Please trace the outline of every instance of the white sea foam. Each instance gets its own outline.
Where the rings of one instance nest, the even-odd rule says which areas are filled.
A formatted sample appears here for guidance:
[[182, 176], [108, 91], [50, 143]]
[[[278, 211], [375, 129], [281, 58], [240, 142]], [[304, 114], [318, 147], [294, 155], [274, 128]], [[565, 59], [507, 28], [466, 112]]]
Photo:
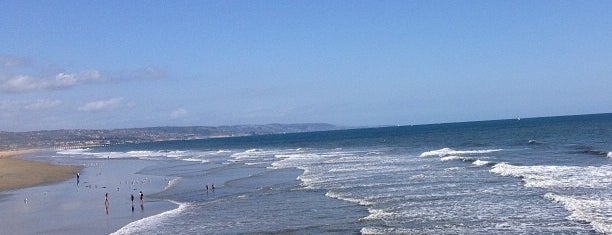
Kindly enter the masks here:
[[409, 177], [410, 180], [423, 179], [429, 178], [428, 177], [428, 176], [424, 174], [415, 174], [417, 175], [413, 175]]
[[[422, 234], [423, 232], [418, 230], [414, 230], [402, 228], [396, 228], [384, 227], [386, 228], [380, 227], [363, 227], [360, 231], [361, 234], [375, 235], [394, 234]], [[431, 232], [429, 233], [433, 233], [435, 232]]]
[[[568, 219], [587, 222], [597, 231], [606, 234], [612, 233], [612, 199], [610, 199], [608, 194], [602, 195], [600, 190], [606, 190], [612, 187], [612, 165], [606, 165], [597, 167], [593, 166], [516, 166], [505, 163], [499, 163], [493, 167], [490, 171], [494, 173], [506, 176], [520, 177], [524, 182], [526, 187], [535, 187], [553, 190], [554, 193], [550, 193], [545, 194], [545, 198], [562, 204], [571, 214]], [[569, 194], [563, 195], [561, 193], [574, 191], [573, 188], [586, 192], [578, 196]]]
[[189, 205], [186, 203], [180, 203], [172, 201], [170, 202], [177, 204], [178, 208], [155, 215], [138, 220], [131, 223], [123, 227], [117, 231], [111, 234], [115, 235], [132, 234], [136, 234], [145, 233], [146, 231], [150, 231], [155, 227], [165, 221], [177, 216], [187, 209]]
[[328, 191], [325, 195], [328, 197], [332, 198], [346, 201], [358, 204], [363, 206], [367, 206], [372, 205], [372, 202], [369, 201], [365, 199], [360, 199], [356, 198], [352, 195], [349, 193], [342, 193], [338, 192]]
[[447, 168], [443, 170], [446, 172], [458, 171], [465, 170], [465, 168], [463, 167], [450, 167], [452, 168]]
[[73, 149], [58, 151], [57, 154], [66, 155], [75, 155], [82, 154], [91, 150], [88, 148], [84, 148], [86, 149]]
[[394, 214], [380, 209], [376, 209], [368, 208], [369, 215], [361, 219], [362, 220], [379, 220], [387, 218], [395, 216], [394, 215]]
[[571, 214], [568, 219], [587, 222], [592, 225], [595, 230], [601, 233], [608, 234], [612, 234], [612, 217], [609, 216], [612, 211], [612, 200], [606, 196], [605, 198], [599, 197], [592, 197], [564, 196], [551, 193], [547, 193], [544, 197], [548, 199], [562, 204]]
[[[276, 161], [272, 163], [270, 168], [278, 169], [285, 168], [297, 168], [305, 171], [298, 178], [304, 187], [310, 189], [325, 189], [327, 197], [338, 199], [367, 207], [369, 214], [361, 220], [378, 220], [396, 216], [383, 208], [378, 208], [374, 206], [389, 201], [397, 200], [407, 190], [413, 188], [406, 186], [406, 180], [421, 180], [427, 177], [423, 174], [412, 174], [407, 170], [415, 165], [407, 163], [425, 160], [412, 157], [399, 156], [387, 157], [383, 152], [373, 151], [342, 151], [341, 148], [331, 152], [320, 152], [316, 151], [308, 152], [276, 154]], [[398, 175], [397, 181], [386, 182], [372, 181], [373, 177], [380, 177], [384, 175]]]
[[194, 162], [207, 163], [211, 161], [206, 159], [190, 158], [185, 158], [180, 160]]
[[256, 162], [250, 163], [252, 162], [247, 162], [243, 164], [250, 166], [261, 165], [267, 165], [267, 163], [260, 162]]
[[444, 157], [453, 155], [458, 156], [458, 155], [479, 154], [491, 153], [501, 151], [504, 149], [496, 149], [474, 150], [454, 150], [450, 148], [442, 148], [444, 149], [440, 149], [431, 151], [424, 152], [419, 156], [422, 157]]
[[286, 153], [282, 154], [275, 154], [274, 156], [276, 161], [272, 163], [268, 168], [273, 169], [295, 168], [305, 171], [296, 179], [301, 181], [304, 186], [312, 189], [319, 188], [320, 184], [333, 180], [325, 177], [328, 177], [321, 173], [329, 170], [329, 166], [319, 164], [326, 161], [331, 156], [327, 155], [314, 153]]
[[471, 157], [469, 157], [450, 155], [452, 156], [448, 156], [442, 157], [439, 159], [442, 161], [455, 161], [472, 162], [472, 164], [479, 167], [492, 165], [494, 164], [490, 161], [483, 160]]
[[299, 154], [276, 154], [275, 157], [281, 160], [275, 161], [277, 162], [272, 163], [272, 168], [278, 169], [285, 168], [298, 168], [311, 165], [313, 163], [318, 162], [322, 162], [330, 156], [326, 155], [313, 153], [301, 153]]
[[177, 178], [173, 178], [175, 179], [170, 180], [164, 189], [164, 191], [169, 189], [175, 186], [181, 178], [179, 177]]
[[460, 160], [464, 159], [462, 158], [464, 157], [455, 156], [447, 156], [443, 157], [439, 160], [444, 161]]
[[506, 176], [520, 177], [525, 182], [525, 186], [529, 187], [550, 188], [607, 188], [612, 186], [612, 165], [606, 165], [598, 167], [590, 166], [585, 167], [573, 166], [516, 166], [505, 163], [498, 163], [490, 171], [494, 173]]
[[374, 235], [381, 234], [387, 234], [390, 232], [382, 230], [381, 228], [369, 227], [363, 227], [360, 231], [361, 234], [370, 234]]
[[79, 155], [89, 157], [105, 159], [117, 159], [134, 158], [146, 160], [159, 160], [176, 159], [184, 161], [192, 161], [205, 163], [210, 161], [205, 157], [208, 156], [222, 153], [217, 151], [205, 152], [189, 151], [169, 150], [151, 151], [143, 150], [139, 150], [124, 152], [93, 152], [89, 149], [74, 149], [76, 150], [59, 151], [58, 154], [67, 155]]
[[478, 159], [478, 160], [475, 161], [471, 164], [478, 166], [486, 166], [492, 163], [490, 161], [486, 161]]
[[612, 158], [612, 152], [608, 152], [607, 155], [608, 158]]
[[356, 173], [354, 172], [363, 173], [375, 172], [378, 173], [390, 173], [402, 171], [405, 170], [400, 167], [389, 165], [362, 165], [356, 166], [350, 165], [348, 166], [344, 166], [332, 168], [327, 172], [334, 173]]
[[295, 154], [297, 150], [273, 150], [251, 149], [245, 151], [231, 154], [230, 157], [231, 159], [228, 161], [232, 162], [241, 163], [249, 165], [270, 164], [279, 157], [276, 155]]

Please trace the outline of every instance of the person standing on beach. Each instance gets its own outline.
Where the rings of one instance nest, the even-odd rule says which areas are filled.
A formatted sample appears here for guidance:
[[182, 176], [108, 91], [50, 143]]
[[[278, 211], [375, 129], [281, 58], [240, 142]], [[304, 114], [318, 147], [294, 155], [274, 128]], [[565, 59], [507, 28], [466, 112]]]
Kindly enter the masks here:
[[77, 171], [76, 178], [77, 176], [77, 186], [80, 182], [80, 175]]
[[143, 195], [142, 191], [140, 191], [140, 196], [141, 204], [144, 204], [144, 193]]
[[134, 203], [134, 196], [135, 195], [131, 194], [131, 200], [132, 206]]

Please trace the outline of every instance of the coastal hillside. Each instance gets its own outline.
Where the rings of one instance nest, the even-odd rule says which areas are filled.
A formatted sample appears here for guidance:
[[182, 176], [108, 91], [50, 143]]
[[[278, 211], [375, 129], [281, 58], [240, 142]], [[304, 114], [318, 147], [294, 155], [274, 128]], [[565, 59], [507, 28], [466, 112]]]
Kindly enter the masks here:
[[0, 149], [8, 150], [32, 148], [54, 148], [63, 149], [93, 146], [108, 145], [130, 143], [138, 143], [171, 140], [177, 140], [200, 139], [239, 136], [291, 133], [333, 130], [339, 129], [336, 125], [321, 123], [306, 123], [304, 124], [282, 124], [248, 125], [218, 126], [162, 127], [135, 128], [104, 130], [87, 130], [83, 129], [67, 130], [53, 130], [22, 132], [0, 132]]

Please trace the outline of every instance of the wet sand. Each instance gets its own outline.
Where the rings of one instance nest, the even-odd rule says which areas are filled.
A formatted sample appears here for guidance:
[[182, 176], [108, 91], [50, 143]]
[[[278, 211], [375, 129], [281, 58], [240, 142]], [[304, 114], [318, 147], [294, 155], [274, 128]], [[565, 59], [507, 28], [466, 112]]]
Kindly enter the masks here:
[[[49, 163], [56, 163], [60, 166], [76, 165], [85, 166], [79, 171], [81, 180], [77, 181], [73, 167], [68, 167], [64, 174], [54, 173], [59, 175], [58, 181], [45, 180], [42, 184], [27, 188], [24, 183], [20, 184], [12, 183], [18, 189], [0, 191], [0, 227], [4, 230], [0, 233], [17, 234], [109, 234], [132, 222], [170, 210], [175, 209], [177, 205], [164, 200], [155, 199], [154, 194], [163, 190], [172, 178], [137, 174], [140, 170], [155, 163], [140, 160], [128, 159], [123, 160], [105, 159], [88, 159], [56, 156], [52, 153], [41, 152], [23, 156], [18, 159], [14, 159], [3, 157], [2, 161], [8, 160], [7, 164], [16, 165], [12, 160], [21, 160], [20, 164], [25, 164], [23, 169], [50, 169], [57, 166]], [[140, 191], [145, 192], [145, 200], [142, 204], [138, 197]], [[109, 194], [109, 201], [105, 202], [105, 193]], [[130, 198], [131, 194], [135, 196], [133, 205]], [[32, 179], [27, 185], [36, 184]], [[34, 166], [43, 168], [32, 168]], [[30, 160], [35, 160], [33, 164]]]
[[38, 150], [22, 150], [20, 151], [0, 151], [0, 191], [10, 190], [29, 187], [63, 181], [74, 176], [82, 167], [78, 166], [56, 165], [43, 162], [34, 161], [15, 158], [20, 155], [30, 154], [35, 152]]

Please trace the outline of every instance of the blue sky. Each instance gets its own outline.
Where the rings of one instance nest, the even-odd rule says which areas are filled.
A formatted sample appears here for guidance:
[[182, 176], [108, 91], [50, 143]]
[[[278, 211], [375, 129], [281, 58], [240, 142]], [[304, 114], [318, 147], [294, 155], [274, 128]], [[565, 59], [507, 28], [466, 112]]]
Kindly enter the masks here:
[[612, 2], [608, 1], [3, 1], [0, 6], [0, 130], [9, 131], [86, 128], [90, 129], [159, 126], [216, 125], [320, 122], [352, 126], [416, 124], [608, 112], [612, 112]]

